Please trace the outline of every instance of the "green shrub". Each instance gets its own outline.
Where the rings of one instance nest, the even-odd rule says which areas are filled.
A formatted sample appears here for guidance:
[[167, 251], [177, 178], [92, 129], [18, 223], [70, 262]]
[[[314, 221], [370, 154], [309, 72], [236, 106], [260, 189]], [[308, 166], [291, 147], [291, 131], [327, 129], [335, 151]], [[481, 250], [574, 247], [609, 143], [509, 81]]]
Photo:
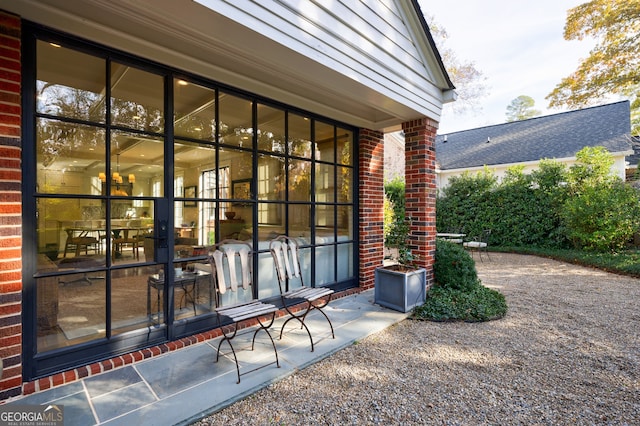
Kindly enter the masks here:
[[624, 183], [621, 179], [611, 172], [611, 167], [614, 163], [614, 157], [603, 147], [585, 147], [576, 154], [577, 161], [569, 170], [567, 177], [569, 196], [563, 204], [561, 212], [566, 235], [576, 248], [602, 252], [621, 250], [640, 227], [640, 198], [637, 191]]
[[569, 168], [554, 160], [542, 160], [538, 169], [526, 176], [521, 166], [513, 167], [508, 170], [503, 180], [499, 184], [488, 169], [476, 175], [466, 173], [449, 181], [449, 186], [443, 189], [436, 202], [436, 226], [439, 232], [458, 230], [469, 237], [480, 236], [483, 229], [492, 229], [489, 246], [532, 247], [555, 249], [575, 248], [601, 252], [622, 250], [640, 228], [640, 195], [611, 172], [611, 166], [614, 162], [612, 155], [604, 147], [586, 147], [576, 154], [578, 162]]
[[503, 295], [498, 291], [479, 285], [470, 291], [462, 291], [450, 288], [434, 287], [428, 292], [425, 304], [413, 310], [415, 319], [438, 321], [456, 321], [476, 322], [487, 321], [501, 318], [506, 315], [507, 309], [506, 301]]
[[437, 286], [450, 289], [468, 291], [472, 289], [480, 283], [478, 279], [474, 261], [470, 255], [458, 244], [437, 240], [436, 247], [434, 267], [434, 277]]
[[561, 227], [560, 209], [568, 191], [560, 183], [565, 181], [566, 171], [563, 165], [553, 160], [543, 160], [537, 172], [525, 176], [522, 167], [513, 167], [508, 170], [502, 182], [498, 183], [492, 172], [487, 169], [475, 175], [468, 173], [451, 179], [436, 201], [436, 228], [442, 232], [457, 230], [466, 233], [468, 237], [479, 236], [484, 229], [491, 229], [490, 246], [502, 245], [519, 246], [561, 247], [567, 245], [567, 238]]
[[409, 226], [405, 217], [405, 183], [399, 178], [385, 183], [384, 227], [384, 232], [385, 246], [390, 247], [404, 247], [409, 233]]
[[475, 263], [469, 254], [458, 245], [444, 241], [437, 240], [434, 267], [435, 284], [428, 292], [425, 304], [414, 309], [414, 318], [423, 320], [444, 321], [462, 320], [471, 322], [492, 320], [503, 317], [507, 310], [506, 300], [501, 293], [483, 286], [477, 276]]
[[609, 183], [583, 187], [580, 193], [566, 201], [562, 213], [567, 234], [576, 248], [599, 251], [614, 251], [622, 249], [640, 227], [640, 199], [636, 190], [620, 181], [614, 181]]

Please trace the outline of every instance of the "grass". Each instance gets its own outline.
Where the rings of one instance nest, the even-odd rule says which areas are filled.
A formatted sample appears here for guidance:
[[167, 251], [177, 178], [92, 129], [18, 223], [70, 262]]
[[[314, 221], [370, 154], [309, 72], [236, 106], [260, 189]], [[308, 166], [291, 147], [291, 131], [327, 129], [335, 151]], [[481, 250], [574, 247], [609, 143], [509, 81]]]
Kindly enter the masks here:
[[614, 273], [640, 278], [640, 249], [631, 249], [615, 253], [607, 253], [589, 252], [572, 249], [554, 249], [523, 247], [492, 247], [492, 251], [525, 254], [531, 254], [563, 261], [574, 264], [591, 267]]

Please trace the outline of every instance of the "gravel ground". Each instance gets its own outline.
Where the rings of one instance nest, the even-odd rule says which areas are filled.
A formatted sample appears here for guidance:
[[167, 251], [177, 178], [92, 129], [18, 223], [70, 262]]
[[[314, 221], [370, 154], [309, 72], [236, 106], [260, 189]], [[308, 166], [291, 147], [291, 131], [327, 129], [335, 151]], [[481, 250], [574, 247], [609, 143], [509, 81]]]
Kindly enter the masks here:
[[506, 297], [509, 309], [505, 319], [483, 323], [439, 323], [408, 320], [363, 340], [300, 372], [200, 421], [194, 425], [375, 425], [640, 425], [640, 280], [611, 274], [538, 257], [508, 254], [491, 254], [492, 262], [477, 263], [478, 274], [484, 285], [501, 291]]

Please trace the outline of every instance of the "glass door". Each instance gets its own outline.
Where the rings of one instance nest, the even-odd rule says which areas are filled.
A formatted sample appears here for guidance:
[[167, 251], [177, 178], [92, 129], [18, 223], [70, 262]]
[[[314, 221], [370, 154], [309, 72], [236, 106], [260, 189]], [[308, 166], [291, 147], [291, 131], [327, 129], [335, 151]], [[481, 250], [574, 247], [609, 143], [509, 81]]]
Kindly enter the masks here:
[[116, 60], [88, 55], [65, 45], [37, 41], [35, 48], [36, 63], [34, 115], [36, 228], [35, 309], [37, 354], [46, 354], [58, 349], [90, 344], [105, 345], [113, 338], [135, 330], [150, 331], [164, 322], [165, 300], [161, 287], [152, 280], [166, 270], [168, 238], [158, 239], [159, 220], [166, 224], [168, 220], [164, 212], [158, 218], [159, 205], [167, 205], [165, 190], [165, 130], [164, 125], [165, 77]]

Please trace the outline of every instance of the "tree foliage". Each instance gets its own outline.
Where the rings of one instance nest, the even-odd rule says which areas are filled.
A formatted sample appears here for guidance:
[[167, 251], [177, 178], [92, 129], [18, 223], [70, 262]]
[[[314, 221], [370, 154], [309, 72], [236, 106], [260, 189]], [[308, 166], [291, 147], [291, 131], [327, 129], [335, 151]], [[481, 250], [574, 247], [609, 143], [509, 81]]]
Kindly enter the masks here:
[[446, 30], [437, 23], [433, 16], [425, 15], [425, 19], [429, 22], [429, 28], [450, 78], [456, 87], [456, 92], [458, 95], [456, 102], [446, 104], [444, 108], [451, 108], [455, 112], [461, 113], [468, 110], [473, 110], [479, 108], [479, 100], [487, 95], [487, 87], [485, 83], [486, 79], [481, 71], [477, 69], [473, 61], [464, 61], [459, 59], [453, 50], [446, 47], [446, 40], [448, 37]]
[[385, 183], [384, 218], [384, 233], [385, 245], [388, 247], [396, 247], [404, 246], [409, 230], [409, 226], [406, 222], [405, 215], [405, 183], [400, 177]]
[[612, 95], [617, 95], [630, 99], [632, 114], [632, 126], [635, 133], [640, 133], [640, 36], [640, 0], [593, 0], [569, 10], [563, 36], [567, 40], [582, 40], [588, 37], [596, 40], [596, 45], [591, 51], [589, 56], [581, 62], [577, 70], [569, 76], [563, 79], [547, 97], [550, 107], [566, 106], [575, 109], [595, 104]]
[[523, 120], [535, 117], [541, 115], [541, 111], [535, 109], [535, 100], [529, 96], [521, 95], [511, 101], [511, 103], [507, 107], [506, 117], [507, 115], [507, 122], [511, 122]]

